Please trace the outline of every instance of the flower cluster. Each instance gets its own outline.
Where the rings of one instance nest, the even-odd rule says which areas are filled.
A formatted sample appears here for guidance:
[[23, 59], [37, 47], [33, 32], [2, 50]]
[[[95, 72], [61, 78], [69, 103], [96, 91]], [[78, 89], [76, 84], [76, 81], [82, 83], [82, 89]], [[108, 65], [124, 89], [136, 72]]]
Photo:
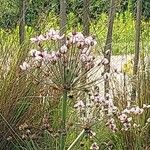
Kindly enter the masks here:
[[[35, 69], [40, 69], [43, 73], [42, 80], [47, 79], [53, 83], [57, 88], [61, 89], [67, 86], [69, 90], [74, 88], [72, 86], [78, 85], [77, 83], [79, 82], [82, 77], [83, 80], [83, 75], [85, 76], [90, 73], [88, 71], [92, 72], [92, 68], [95, 71], [99, 69], [101, 65], [97, 65], [95, 62], [95, 58], [93, 55], [92, 51], [96, 44], [96, 42], [95, 38], [91, 36], [85, 37], [82, 33], [78, 32], [70, 33], [67, 35], [63, 35], [61, 36], [59, 31], [58, 30], [50, 29], [45, 35], [41, 35], [33, 38], [31, 38], [32, 44], [33, 43], [37, 44], [35, 49], [31, 49], [29, 53], [29, 57], [20, 65], [20, 68], [25, 71], [27, 70], [30, 71], [34, 72]], [[44, 45], [44, 41], [47, 41], [47, 43], [50, 43], [51, 49], [47, 48], [47, 50]], [[64, 73], [65, 75], [70, 77], [66, 78], [66, 84], [68, 85], [64, 85]], [[60, 43], [62, 43], [62, 39], [66, 39], [66, 42], [62, 44], [61, 45], [60, 47]], [[91, 82], [92, 84], [91, 78], [89, 82]]]
[[91, 46], [95, 46], [97, 43], [94, 37], [90, 36], [86, 37], [80, 32], [72, 32], [74, 33], [69, 33], [68, 36], [67, 41], [67, 45], [76, 44], [79, 49], [83, 49], [85, 46], [90, 47]]
[[115, 120], [112, 118], [110, 120], [109, 118], [106, 124], [106, 126], [114, 132], [116, 132], [118, 130], [116, 126]]
[[[85, 98], [86, 97], [88, 98], [81, 100], [77, 101], [77, 102], [74, 106], [74, 107], [77, 111], [78, 116], [79, 114], [79, 118], [80, 118], [83, 125], [84, 126], [88, 124], [88, 126], [94, 122], [95, 122], [96, 119], [100, 118], [100, 116], [96, 116], [96, 111], [100, 110], [101, 112], [103, 109], [103, 98], [100, 97], [99, 93], [96, 94], [96, 91], [92, 92], [86, 92]], [[102, 111], [101, 114], [98, 115], [103, 115], [103, 113]]]
[[120, 121], [123, 125], [122, 131], [123, 130], [127, 131], [131, 126], [131, 123], [130, 122], [132, 121], [132, 117], [129, 117], [125, 114], [120, 114], [118, 117]]
[[62, 35], [61, 37], [60, 32], [59, 30], [50, 29], [45, 35], [40, 35], [36, 37], [30, 39], [32, 43], [38, 43], [49, 40], [54, 40], [55, 41], [60, 40], [64, 38], [64, 35]]
[[[107, 99], [108, 93], [106, 97], [100, 94], [99, 87], [97, 86], [95, 86], [94, 89], [92, 89], [86, 93], [86, 99], [81, 100], [77, 101], [77, 103], [73, 106], [76, 108], [78, 115], [79, 113], [79, 118], [80, 118], [82, 123], [85, 124], [89, 124], [89, 126], [97, 121], [101, 121], [106, 119], [118, 111], [117, 107], [113, 104], [113, 100], [111, 98]], [[106, 124], [109, 126], [111, 126], [110, 128], [116, 131], [116, 125], [114, 125], [114, 121], [112, 120], [108, 120], [110, 121]]]
[[[140, 116], [146, 109], [150, 108], [150, 105], [143, 104], [143, 107], [141, 108], [138, 106], [136, 106], [128, 107], [122, 110], [118, 107], [114, 105], [113, 99], [109, 98], [108, 100], [106, 97], [110, 95], [106, 95], [105, 99], [99, 92], [99, 88], [95, 86], [94, 90], [89, 91], [88, 94], [87, 99], [81, 100], [78, 101], [74, 106], [76, 109], [82, 124], [90, 126], [94, 124], [95, 124], [96, 121], [106, 121], [106, 126], [114, 132], [121, 130], [126, 131], [130, 130], [129, 129], [137, 127], [136, 120], [133, 118], [136, 118], [136, 116], [140, 117]], [[147, 121], [147, 125], [150, 121], [150, 119], [148, 119]], [[119, 123], [119, 127], [118, 125]]]
[[[52, 51], [51, 54], [48, 54], [48, 52], [43, 50], [42, 48], [42, 51], [40, 46], [40, 51], [36, 50], [37, 49], [32, 49], [29, 54], [37, 60], [47, 60], [51, 61], [56, 60], [61, 57], [59, 56], [67, 53], [67, 50], [73, 46], [73, 44], [77, 46], [77, 47], [80, 51], [80, 58], [82, 62], [89, 62], [93, 60], [94, 58], [94, 57], [90, 55], [92, 47], [96, 45], [96, 43], [95, 39], [90, 36], [88, 37], [84, 37], [84, 35], [82, 33], [79, 32], [75, 33], [70, 33], [67, 38], [66, 42], [60, 49], [56, 51]], [[46, 35], [42, 35], [32, 38], [31, 37], [31, 41], [35, 43], [38, 42], [42, 42], [48, 40], [60, 40], [65, 36], [60, 36], [59, 30], [50, 29], [49, 31]]]
[[75, 33], [70, 33], [67, 38], [67, 42], [66, 43], [67, 47], [69, 47], [73, 44], [77, 45], [76, 46], [80, 51], [80, 59], [82, 63], [85, 66], [86, 70], [89, 70], [94, 67], [94, 62], [93, 62], [95, 58], [95, 56], [94, 58], [91, 54], [92, 47], [93, 48], [97, 43], [94, 37], [91, 36], [85, 37], [82, 33], [78, 32], [73, 32]]
[[139, 115], [143, 113], [144, 111], [144, 109], [139, 107], [140, 106], [137, 106], [133, 107], [129, 109], [127, 108], [123, 110], [123, 113], [127, 113], [130, 114], [131, 113], [135, 115]]
[[30, 54], [30, 55], [34, 60], [35, 61], [42, 62], [43, 64], [47, 63], [45, 64], [49, 63], [52, 63], [53, 64], [59, 59], [61, 55], [59, 51], [53, 51], [49, 53], [46, 51], [39, 51], [35, 49], [32, 49], [29, 54]]
[[[143, 107], [143, 108], [138, 107], [140, 106], [134, 106], [130, 108], [125, 108], [124, 110], [120, 111], [119, 112], [119, 108], [117, 111], [115, 115], [117, 115], [117, 119], [115, 122], [115, 119], [113, 118], [109, 119], [107, 123], [105, 124], [114, 132], [118, 130], [117, 127], [116, 123], [118, 120], [122, 125], [121, 131], [122, 130], [126, 131], [129, 130], [131, 128], [135, 128], [140, 126], [135, 123], [133, 118], [136, 116], [140, 117], [139, 116], [145, 111], [143, 110], [150, 108], [150, 105], [148, 105], [144, 104]], [[148, 121], [147, 119], [147, 123], [149, 123]]]

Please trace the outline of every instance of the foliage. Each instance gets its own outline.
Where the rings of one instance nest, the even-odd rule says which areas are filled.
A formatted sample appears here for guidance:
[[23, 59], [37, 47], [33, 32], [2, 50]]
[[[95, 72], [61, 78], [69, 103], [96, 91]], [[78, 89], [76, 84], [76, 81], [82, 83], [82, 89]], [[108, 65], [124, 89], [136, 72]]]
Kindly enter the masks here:
[[[47, 1], [49, 0], [40, 1], [42, 0], [28, 0], [26, 4], [26, 24], [33, 27], [37, 24], [38, 20], [43, 13], [46, 15], [48, 15], [52, 10], [57, 16], [59, 13], [59, 1], [57, 0]], [[19, 19], [19, 14], [18, 9], [19, 7], [17, 1], [14, 1], [2, 0], [1, 4], [2, 2], [0, 13], [0, 19], [1, 17], [0, 23], [0, 27], [6, 29], [11, 29], [15, 27], [18, 23]], [[97, 20], [100, 14], [105, 13], [107, 13], [109, 8], [109, 1], [107, 0], [103, 0], [101, 1], [97, 0], [93, 0], [92, 2], [91, 0], [90, 11], [90, 18], [93, 20]], [[71, 13], [72, 13], [76, 16], [77, 20], [77, 22], [82, 22], [82, 15], [83, 1], [75, 0], [70, 0], [68, 1], [67, 2], [67, 10], [68, 14]], [[134, 14], [136, 9], [135, 0], [122, 0], [118, 2], [117, 3], [117, 12], [120, 14], [125, 12], [128, 10]], [[149, 0], [144, 0], [143, 3], [143, 18], [147, 20], [150, 16], [149, 17], [150, 4]]]

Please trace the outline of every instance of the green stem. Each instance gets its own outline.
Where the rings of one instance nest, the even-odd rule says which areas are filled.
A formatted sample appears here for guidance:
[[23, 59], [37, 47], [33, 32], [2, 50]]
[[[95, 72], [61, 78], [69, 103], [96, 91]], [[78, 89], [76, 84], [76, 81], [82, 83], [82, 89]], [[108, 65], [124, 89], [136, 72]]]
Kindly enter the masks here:
[[69, 147], [67, 150], [71, 150], [76, 144], [81, 137], [81, 135], [82, 137], [85, 132], [85, 130], [83, 129], [76, 139], [74, 141]]
[[67, 94], [68, 92], [66, 88], [67, 84], [67, 78], [66, 65], [64, 60], [66, 59], [64, 57], [63, 60], [63, 91], [62, 106], [62, 117], [61, 130], [62, 128], [61, 137], [60, 146], [60, 150], [64, 150], [65, 148], [66, 134], [66, 125], [67, 111]]
[[61, 148], [59, 149], [64, 150], [65, 146], [65, 142], [66, 136], [64, 132], [67, 132], [65, 131], [66, 129], [66, 121], [67, 107], [67, 90], [64, 90], [63, 94], [62, 109], [62, 125], [61, 123], [62, 127], [61, 141], [60, 145], [61, 143]]

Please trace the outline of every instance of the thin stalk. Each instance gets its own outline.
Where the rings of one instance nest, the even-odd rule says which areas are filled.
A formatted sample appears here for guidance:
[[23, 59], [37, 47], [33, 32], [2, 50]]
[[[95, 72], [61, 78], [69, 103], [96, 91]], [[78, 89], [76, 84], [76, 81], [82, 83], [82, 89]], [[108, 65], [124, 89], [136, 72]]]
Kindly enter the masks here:
[[85, 129], [83, 129], [76, 139], [74, 141], [69, 147], [67, 150], [71, 150], [75, 145], [83, 134], [85, 133]]
[[62, 125], [61, 123], [62, 129], [61, 138], [60, 145], [61, 143], [60, 148], [60, 150], [64, 150], [65, 149], [65, 145], [66, 133], [65, 134], [66, 130], [66, 125], [67, 111], [67, 97], [66, 82], [67, 81], [66, 77], [67, 73], [66, 75], [66, 67], [64, 63], [64, 69], [63, 67], [64, 73], [63, 71], [64, 77], [64, 85], [63, 92], [62, 107]]
[[67, 108], [67, 91], [65, 90], [64, 89], [63, 96], [62, 111], [62, 125], [61, 123], [62, 127], [61, 142], [61, 148], [59, 149], [64, 150], [65, 146], [65, 141], [66, 137], [64, 131], [65, 133], [66, 127], [66, 122]]

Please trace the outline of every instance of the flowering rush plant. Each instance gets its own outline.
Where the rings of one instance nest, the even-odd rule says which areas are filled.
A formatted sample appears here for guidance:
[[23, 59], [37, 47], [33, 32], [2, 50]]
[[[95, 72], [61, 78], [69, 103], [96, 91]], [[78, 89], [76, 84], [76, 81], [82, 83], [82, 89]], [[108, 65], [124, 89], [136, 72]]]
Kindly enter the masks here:
[[66, 134], [64, 134], [66, 127], [67, 110], [66, 108], [68, 104], [68, 96], [70, 92], [77, 93], [83, 93], [82, 96], [84, 96], [85, 91], [92, 86], [101, 82], [103, 78], [101, 75], [96, 77], [93, 75], [105, 64], [109, 61], [103, 58], [98, 64], [95, 58], [93, 52], [97, 43], [94, 36], [85, 36], [80, 32], [73, 32], [66, 35], [60, 35], [59, 30], [50, 29], [46, 34], [35, 37], [30, 39], [33, 45], [34, 43], [34, 49], [31, 49], [28, 56], [25, 60], [19, 67], [27, 74], [27, 79], [31, 77], [33, 81], [39, 82], [46, 86], [52, 87], [62, 92], [62, 107], [61, 138], [60, 146], [62, 150], [65, 148], [65, 140]]

